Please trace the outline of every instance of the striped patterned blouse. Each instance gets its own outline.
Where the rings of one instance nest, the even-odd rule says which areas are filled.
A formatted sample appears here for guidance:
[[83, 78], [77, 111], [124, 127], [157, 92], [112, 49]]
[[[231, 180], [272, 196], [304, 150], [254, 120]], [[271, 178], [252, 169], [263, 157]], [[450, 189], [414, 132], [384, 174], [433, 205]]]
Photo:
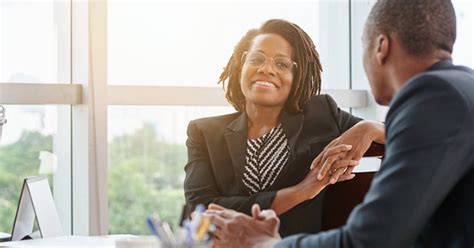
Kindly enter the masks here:
[[280, 124], [258, 139], [248, 139], [247, 144], [246, 163], [242, 180], [247, 189], [250, 194], [266, 191], [273, 183], [281, 171], [288, 159], [289, 155], [289, 150], [288, 141], [280, 122]]

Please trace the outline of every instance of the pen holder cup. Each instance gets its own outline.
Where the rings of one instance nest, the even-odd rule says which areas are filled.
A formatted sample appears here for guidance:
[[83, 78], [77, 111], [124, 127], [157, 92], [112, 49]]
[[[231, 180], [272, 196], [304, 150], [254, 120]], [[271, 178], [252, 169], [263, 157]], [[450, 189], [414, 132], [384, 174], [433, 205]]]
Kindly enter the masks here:
[[177, 248], [210, 248], [212, 247], [212, 243], [208, 242], [192, 242], [194, 243], [190, 246], [189, 244], [185, 243], [178, 245]]
[[132, 236], [130, 237], [126, 237], [118, 239], [115, 242], [115, 247], [118, 248], [153, 248], [162, 247], [159, 240], [154, 236]]
[[118, 248], [211, 248], [212, 246], [210, 242], [194, 242], [190, 245], [187, 243], [182, 243], [170, 245], [162, 243], [154, 236], [131, 236], [133, 237], [120, 238], [115, 241], [115, 247]]

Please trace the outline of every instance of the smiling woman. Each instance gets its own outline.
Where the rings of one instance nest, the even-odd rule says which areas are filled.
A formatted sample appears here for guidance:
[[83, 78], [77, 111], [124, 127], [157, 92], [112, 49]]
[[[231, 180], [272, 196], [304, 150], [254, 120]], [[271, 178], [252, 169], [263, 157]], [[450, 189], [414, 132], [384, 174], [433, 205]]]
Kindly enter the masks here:
[[[292, 49], [289, 43], [282, 37], [276, 34], [263, 34], [254, 38], [253, 43], [245, 57], [240, 80], [241, 89], [246, 101], [246, 109], [255, 109], [259, 107], [258, 105], [276, 109], [279, 113], [289, 95], [292, 85], [293, 75], [290, 66], [292, 63], [291, 57]], [[270, 55], [273, 62], [269, 64], [266, 54]], [[289, 61], [285, 67], [285, 62], [280, 62], [281, 65], [275, 63], [279, 60]]]
[[[281, 218], [280, 234], [284, 236], [300, 232], [317, 232], [321, 230], [321, 208], [323, 197], [319, 193], [328, 185], [330, 176], [318, 181], [314, 170], [309, 169], [312, 161], [330, 141], [336, 138], [346, 131], [355, 134], [353, 141], [362, 144], [370, 144], [374, 139], [361, 139], [366, 133], [359, 132], [361, 125], [355, 125], [360, 119], [340, 110], [329, 95], [319, 95], [321, 84], [321, 66], [318, 53], [312, 40], [298, 25], [278, 18], [266, 22], [258, 29], [252, 29], [241, 38], [219, 80], [226, 89], [226, 98], [238, 112], [231, 114], [195, 120], [189, 123], [187, 144], [188, 152], [188, 162], [185, 167], [186, 175], [184, 186], [187, 204], [191, 205], [215, 203], [249, 214], [252, 204], [257, 203], [264, 209], [272, 208]], [[340, 181], [353, 178], [352, 169], [358, 162], [351, 157], [340, 161], [343, 166]], [[346, 149], [341, 154], [348, 154]]]
[[[324, 88], [330, 90], [343, 90], [343, 97], [334, 96], [345, 107], [364, 106], [366, 96], [365, 92], [356, 92], [357, 101], [351, 101], [352, 97], [345, 97], [349, 90], [348, 61], [349, 55], [345, 52], [350, 42], [346, 39], [334, 38], [346, 34], [348, 17], [337, 13], [346, 13], [348, 3], [337, 1], [293, 1], [289, 0], [215, 1], [139, 1], [107, 0], [107, 70], [107, 94], [109, 114], [107, 122], [108, 134], [108, 204], [113, 207], [108, 211], [109, 234], [131, 233], [136, 234], [149, 234], [142, 220], [154, 209], [164, 220], [177, 224], [184, 196], [181, 192], [185, 174], [183, 168], [186, 162], [186, 127], [189, 120], [235, 112], [225, 100], [224, 93], [216, 82], [231, 54], [235, 45], [250, 28], [257, 27], [267, 19], [282, 18], [294, 21], [314, 39], [325, 65]], [[122, 177], [120, 173], [146, 180], [132, 180], [137, 186], [125, 191], [120, 188]], [[122, 209], [130, 209], [128, 201], [123, 199], [133, 199], [134, 216], [124, 215]], [[149, 129], [141, 129], [151, 123], [155, 132], [143, 132]], [[141, 190], [139, 186], [148, 187], [146, 194], [134, 193]], [[335, 46], [334, 40], [338, 41], [337, 49], [327, 50], [328, 44]], [[143, 133], [149, 133], [150, 137], [142, 137]], [[175, 144], [179, 152], [174, 153]], [[335, 66], [330, 62], [338, 60]], [[190, 107], [180, 107], [186, 105], [195, 105]], [[298, 70], [300, 64], [292, 70]], [[161, 194], [157, 198], [155, 192]], [[268, 63], [273, 63], [270, 57]]]

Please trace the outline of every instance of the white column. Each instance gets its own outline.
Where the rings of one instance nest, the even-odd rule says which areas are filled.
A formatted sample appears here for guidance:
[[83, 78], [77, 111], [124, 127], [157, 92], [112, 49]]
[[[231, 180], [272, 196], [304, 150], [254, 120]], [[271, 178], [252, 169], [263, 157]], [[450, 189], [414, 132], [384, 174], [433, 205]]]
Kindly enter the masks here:
[[104, 235], [108, 234], [108, 166], [107, 159], [108, 155], [107, 144], [107, 45], [107, 7], [106, 0], [89, 1], [89, 70], [89, 82], [91, 101], [89, 101], [89, 126], [91, 131], [89, 134], [89, 141], [91, 154], [90, 158], [93, 160], [90, 164], [89, 179], [90, 221], [89, 225], [90, 229], [90, 234], [97, 235]]
[[[72, 212], [71, 197], [72, 197], [71, 176], [71, 105], [57, 105], [57, 131], [53, 138], [53, 151], [57, 158], [57, 169], [54, 174], [53, 179], [53, 194], [61, 224], [64, 234], [72, 234]], [[71, 3], [68, 1], [62, 1], [56, 0], [54, 3], [54, 19], [57, 26], [57, 78], [58, 82], [66, 82], [71, 83], [71, 34], [71, 18], [70, 13]]]
[[73, 3], [73, 82], [82, 84], [82, 104], [73, 107], [73, 216], [74, 229], [73, 234], [78, 235], [105, 235], [108, 231], [108, 208], [107, 185], [108, 181], [107, 160], [107, 109], [106, 96], [107, 78], [107, 29], [106, 0], [95, 0], [87, 2], [79, 1]]

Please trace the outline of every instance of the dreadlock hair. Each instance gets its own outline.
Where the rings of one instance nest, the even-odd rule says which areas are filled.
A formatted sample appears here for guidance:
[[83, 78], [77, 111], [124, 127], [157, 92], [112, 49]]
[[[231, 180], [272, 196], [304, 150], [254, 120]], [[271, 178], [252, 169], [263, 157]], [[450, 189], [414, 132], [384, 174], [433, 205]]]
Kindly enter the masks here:
[[366, 23], [366, 32], [368, 36], [368, 40], [372, 40], [377, 34], [395, 35], [407, 53], [416, 56], [429, 56], [439, 49], [452, 53], [453, 47], [456, 37], [456, 18], [454, 9], [450, 0], [379, 0], [375, 4], [370, 13]]
[[312, 40], [305, 31], [297, 25], [287, 21], [279, 19], [273, 19], [265, 22], [260, 28], [249, 30], [241, 39], [235, 47], [233, 53], [219, 78], [219, 83], [221, 83], [226, 93], [226, 97], [228, 101], [237, 111], [241, 112], [245, 111], [246, 101], [241, 89], [240, 82], [241, 71], [244, 63], [242, 60], [243, 53], [249, 49], [254, 38], [261, 34], [276, 34], [282, 36], [291, 46], [293, 50], [293, 60], [298, 64], [293, 70], [293, 79], [292, 86], [285, 108], [292, 113], [298, 113], [303, 111], [303, 106], [311, 97], [320, 93], [322, 67], [319, 59], [319, 55]]

